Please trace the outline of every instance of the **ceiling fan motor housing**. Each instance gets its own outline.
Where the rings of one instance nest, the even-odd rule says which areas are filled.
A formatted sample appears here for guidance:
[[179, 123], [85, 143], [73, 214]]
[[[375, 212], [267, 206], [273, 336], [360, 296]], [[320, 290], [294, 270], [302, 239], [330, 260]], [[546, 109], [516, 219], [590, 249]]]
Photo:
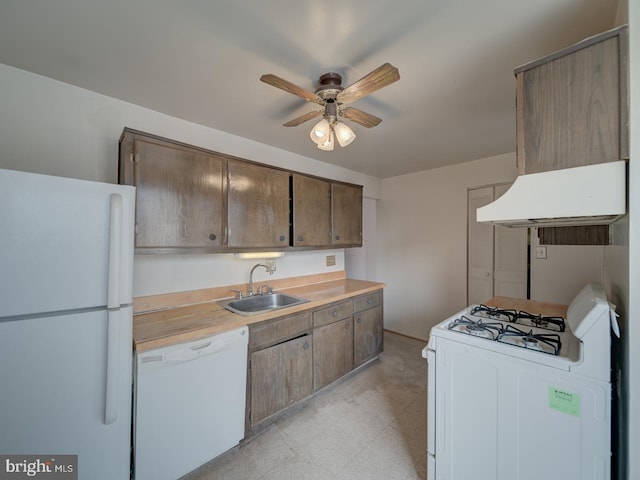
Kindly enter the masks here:
[[319, 78], [320, 87], [314, 92], [325, 101], [334, 101], [338, 93], [344, 89], [341, 85], [342, 82], [342, 78], [340, 74], [332, 72], [323, 74]]

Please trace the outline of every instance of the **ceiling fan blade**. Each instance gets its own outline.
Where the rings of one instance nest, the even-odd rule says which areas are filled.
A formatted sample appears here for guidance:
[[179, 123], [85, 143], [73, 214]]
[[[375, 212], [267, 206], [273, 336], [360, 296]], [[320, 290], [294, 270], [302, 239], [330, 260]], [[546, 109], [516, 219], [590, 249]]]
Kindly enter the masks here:
[[336, 98], [338, 102], [342, 104], [351, 103], [400, 79], [399, 70], [387, 62], [359, 80], [347, 87], [338, 94]]
[[324, 105], [325, 102], [317, 95], [275, 75], [271, 74], [265, 74], [260, 77], [261, 81], [275, 87], [300, 97], [308, 101]]
[[353, 121], [365, 127], [370, 128], [376, 126], [381, 123], [382, 119], [358, 109], [351, 107], [347, 107], [341, 110], [341, 114], [343, 117]]
[[311, 119], [322, 115], [323, 111], [319, 110], [319, 111], [310, 112], [296, 118], [284, 124], [283, 126], [287, 127], [291, 127], [299, 125]]

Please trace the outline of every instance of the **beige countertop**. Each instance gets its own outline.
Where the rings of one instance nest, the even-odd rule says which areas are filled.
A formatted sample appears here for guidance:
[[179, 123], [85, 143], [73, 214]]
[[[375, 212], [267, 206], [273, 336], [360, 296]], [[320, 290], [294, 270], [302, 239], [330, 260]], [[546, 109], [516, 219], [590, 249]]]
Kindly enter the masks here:
[[506, 309], [513, 309], [518, 311], [522, 310], [534, 314], [539, 314], [549, 316], [559, 316], [566, 319], [566, 315], [568, 306], [560, 304], [523, 299], [499, 296], [496, 296], [487, 301], [484, 305]]
[[384, 283], [373, 282], [343, 278], [314, 284], [278, 289], [276, 291], [308, 299], [307, 303], [250, 316], [243, 316], [230, 312], [216, 303], [220, 298], [184, 306], [176, 306], [155, 311], [136, 313], [133, 320], [133, 338], [135, 351], [140, 352], [169, 345], [181, 343], [216, 334], [282, 316], [287, 315], [378, 290], [385, 287]]

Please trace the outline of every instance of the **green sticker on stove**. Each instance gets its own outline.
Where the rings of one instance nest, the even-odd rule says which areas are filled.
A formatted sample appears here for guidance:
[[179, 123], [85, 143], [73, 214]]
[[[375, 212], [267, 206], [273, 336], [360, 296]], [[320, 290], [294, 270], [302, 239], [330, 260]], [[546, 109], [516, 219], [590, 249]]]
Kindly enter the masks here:
[[580, 398], [577, 393], [571, 392], [555, 387], [550, 386], [548, 390], [548, 397], [549, 407], [563, 413], [578, 417], [580, 416]]

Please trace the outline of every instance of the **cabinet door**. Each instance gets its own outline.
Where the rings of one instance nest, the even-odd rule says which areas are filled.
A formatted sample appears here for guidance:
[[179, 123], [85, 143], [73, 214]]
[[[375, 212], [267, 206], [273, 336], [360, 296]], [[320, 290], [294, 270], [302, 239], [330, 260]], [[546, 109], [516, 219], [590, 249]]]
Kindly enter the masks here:
[[133, 183], [136, 187], [136, 248], [192, 247], [205, 248], [221, 247], [223, 238], [223, 174], [224, 162], [222, 158], [202, 151], [141, 136], [134, 136], [129, 143], [132, 156], [124, 161], [133, 161]]
[[620, 43], [626, 42], [626, 35], [617, 35], [607, 38], [565, 54], [556, 54], [547, 62], [537, 62], [534, 66], [517, 70], [517, 118], [518, 160], [521, 173], [532, 173], [612, 161], [628, 158], [627, 118], [626, 61], [622, 54], [627, 48]]
[[293, 174], [292, 184], [293, 188], [293, 246], [322, 246], [331, 245], [331, 187], [329, 182], [297, 174]]
[[357, 366], [374, 357], [383, 351], [383, 307], [380, 305], [369, 309], [359, 312], [354, 315], [354, 349], [353, 353], [354, 359], [354, 367]]
[[272, 415], [294, 403], [309, 396], [312, 392], [312, 372], [313, 350], [312, 335], [305, 335], [295, 339], [252, 353], [250, 358], [251, 404], [250, 418], [252, 427], [262, 420]]
[[355, 246], [362, 246], [362, 187], [335, 183], [331, 185], [332, 193], [331, 197], [332, 201], [332, 245]]
[[244, 162], [233, 160], [228, 160], [228, 247], [287, 247], [289, 243], [289, 173], [284, 171]]
[[314, 390], [318, 390], [331, 383], [347, 373], [352, 369], [353, 363], [353, 323], [352, 316], [325, 326], [315, 329], [313, 334], [314, 338]]

